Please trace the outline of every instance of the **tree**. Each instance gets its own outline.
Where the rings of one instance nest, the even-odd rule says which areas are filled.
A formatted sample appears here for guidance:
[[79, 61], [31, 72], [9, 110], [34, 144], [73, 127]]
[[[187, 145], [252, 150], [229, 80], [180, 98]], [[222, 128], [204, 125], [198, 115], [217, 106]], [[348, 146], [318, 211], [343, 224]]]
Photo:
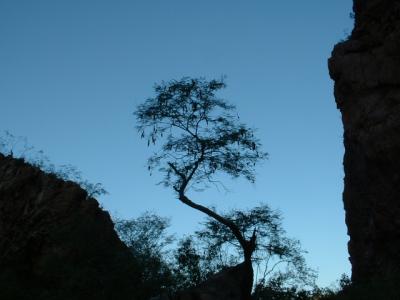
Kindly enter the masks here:
[[118, 219], [114, 219], [115, 229], [121, 239], [129, 248], [137, 261], [142, 277], [142, 288], [147, 298], [163, 294], [173, 294], [174, 292], [195, 286], [207, 278], [208, 274], [203, 265], [204, 260], [198, 248], [198, 241], [192, 236], [188, 236], [184, 237], [175, 243], [175, 239], [173, 235], [167, 234], [167, 230], [170, 225], [170, 219], [159, 216], [153, 213], [145, 212], [138, 217], [128, 220]]
[[[115, 228], [122, 241], [128, 246], [135, 258], [142, 280], [140, 294], [145, 299], [159, 295], [172, 295], [176, 292], [194, 287], [204, 281], [217, 272], [238, 263], [240, 259], [240, 253], [231, 250], [240, 248], [235, 238], [226, 227], [213, 219], [207, 217], [200, 230], [190, 236], [186, 236], [176, 241], [173, 235], [166, 233], [170, 223], [168, 218], [162, 217], [153, 213], [145, 212], [138, 217], [130, 220], [115, 219]], [[253, 295], [257, 299], [294, 299], [298, 300], [313, 299], [310, 295], [328, 295], [326, 291], [316, 289], [311, 294], [310, 287], [314, 287], [313, 271], [307, 268], [297, 241], [287, 238], [281, 224], [281, 216], [264, 204], [249, 210], [233, 210], [223, 216], [231, 219], [241, 228], [242, 232], [251, 232], [253, 228], [257, 227], [257, 245], [253, 258], [253, 264], [257, 269], [257, 277]], [[349, 283], [343, 276], [340, 282], [341, 287]]]
[[167, 247], [172, 243], [174, 239], [172, 235], [167, 234], [166, 230], [170, 224], [169, 219], [161, 217], [153, 213], [146, 212], [136, 218], [128, 220], [118, 219], [114, 220], [116, 230], [120, 238], [128, 247], [137, 261], [142, 280], [141, 288], [144, 299], [149, 299], [150, 297], [159, 295], [165, 292], [169, 293], [173, 292], [176, 285], [176, 280], [169, 262], [166, 258], [168, 255]]
[[225, 173], [235, 178], [243, 177], [251, 182], [255, 182], [255, 167], [257, 163], [266, 158], [266, 153], [262, 151], [260, 142], [254, 135], [254, 130], [239, 122], [234, 106], [216, 96], [216, 92], [226, 86], [223, 80], [212, 80], [185, 78], [155, 85], [156, 95], [137, 107], [135, 114], [137, 122], [137, 128], [142, 138], [147, 138], [148, 145], [153, 144], [160, 140], [164, 143], [159, 151], [148, 159], [148, 167], [151, 172], [156, 168], [165, 175], [161, 183], [168, 187], [172, 187], [180, 201], [188, 206], [201, 212], [227, 227], [237, 241], [242, 250], [244, 261], [248, 271], [248, 279], [244, 288], [247, 294], [243, 298], [250, 299], [253, 277], [252, 256], [256, 248], [257, 233], [255, 229], [250, 235], [246, 235], [234, 221], [219, 214], [214, 210], [191, 200], [187, 194], [188, 190], [199, 185], [205, 185], [216, 182], [215, 177], [218, 173]]
[[[287, 237], [285, 231], [282, 226], [282, 219], [281, 214], [271, 209], [266, 203], [248, 210], [233, 210], [223, 215], [224, 218], [231, 220], [238, 226], [244, 235], [249, 236], [255, 229], [257, 233], [257, 241], [252, 260], [257, 269], [256, 285], [263, 285], [270, 281], [276, 281], [279, 277], [279, 281], [283, 284], [290, 287], [299, 286], [304, 286], [313, 287], [316, 276], [315, 272], [311, 269], [307, 267], [303, 254], [306, 252], [302, 249], [298, 240]], [[238, 262], [239, 256], [231, 253], [239, 253], [243, 251], [231, 231], [225, 226], [211, 218], [207, 218], [204, 224], [204, 228], [196, 232], [197, 239], [202, 241], [204, 246], [205, 254], [209, 262], [214, 264], [216, 269]], [[238, 251], [231, 251], [235, 249]]]
[[174, 263], [172, 267], [175, 277], [177, 290], [182, 290], [193, 287], [197, 285], [206, 279], [208, 274], [205, 271], [202, 265], [203, 257], [199, 253], [198, 249], [196, 249], [196, 242], [192, 236], [188, 236], [180, 240], [174, 254]]

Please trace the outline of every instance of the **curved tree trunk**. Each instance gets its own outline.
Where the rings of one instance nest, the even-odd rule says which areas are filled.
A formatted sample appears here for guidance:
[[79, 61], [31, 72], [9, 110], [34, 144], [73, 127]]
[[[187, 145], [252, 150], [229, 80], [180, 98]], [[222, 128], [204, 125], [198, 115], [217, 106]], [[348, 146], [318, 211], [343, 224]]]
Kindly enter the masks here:
[[190, 207], [195, 209], [205, 214], [214, 219], [220, 223], [228, 227], [236, 238], [240, 244], [243, 250], [244, 256], [244, 267], [245, 273], [243, 277], [242, 288], [243, 293], [241, 298], [244, 300], [251, 300], [251, 294], [253, 283], [253, 278], [254, 274], [252, 264], [252, 256], [255, 250], [256, 246], [256, 232], [254, 229], [252, 236], [248, 241], [245, 237], [241, 232], [238, 226], [234, 223], [208, 208], [202, 205], [196, 203], [192, 201], [186, 196], [182, 193], [179, 193], [179, 200]]

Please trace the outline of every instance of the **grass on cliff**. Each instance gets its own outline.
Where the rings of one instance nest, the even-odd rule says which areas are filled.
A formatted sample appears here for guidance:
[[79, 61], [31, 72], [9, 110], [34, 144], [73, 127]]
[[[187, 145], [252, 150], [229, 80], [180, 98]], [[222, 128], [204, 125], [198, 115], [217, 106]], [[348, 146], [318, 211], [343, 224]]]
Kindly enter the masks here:
[[108, 193], [101, 183], [93, 183], [83, 178], [82, 173], [75, 167], [69, 164], [61, 165], [57, 166], [53, 164], [43, 150], [37, 150], [29, 144], [26, 137], [16, 136], [12, 134], [8, 131], [4, 131], [0, 136], [0, 153], [6, 156], [10, 156], [14, 158], [21, 159], [48, 174], [53, 174], [58, 178], [67, 181], [71, 181], [76, 183], [87, 192], [88, 198], [94, 198]]

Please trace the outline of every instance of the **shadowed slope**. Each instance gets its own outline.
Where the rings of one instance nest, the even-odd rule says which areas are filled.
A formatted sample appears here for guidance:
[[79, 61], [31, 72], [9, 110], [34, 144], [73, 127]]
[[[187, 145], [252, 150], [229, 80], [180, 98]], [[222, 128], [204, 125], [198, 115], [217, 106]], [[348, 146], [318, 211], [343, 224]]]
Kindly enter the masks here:
[[141, 299], [135, 292], [140, 283], [140, 276], [136, 269], [134, 259], [127, 248], [118, 238], [113, 228], [113, 224], [108, 213], [99, 208], [98, 202], [91, 198], [87, 199], [87, 193], [74, 183], [61, 180], [27, 164], [22, 160], [0, 155], [0, 299]]

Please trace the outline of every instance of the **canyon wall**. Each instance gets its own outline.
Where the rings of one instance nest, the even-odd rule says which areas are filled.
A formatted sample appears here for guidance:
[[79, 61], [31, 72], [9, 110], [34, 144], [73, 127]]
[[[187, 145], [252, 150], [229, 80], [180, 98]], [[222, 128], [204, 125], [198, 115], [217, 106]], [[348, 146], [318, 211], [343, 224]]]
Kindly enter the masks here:
[[15, 299], [105, 299], [142, 299], [137, 294], [141, 276], [135, 271], [136, 265], [134, 259], [128, 249], [119, 239], [113, 228], [113, 224], [108, 213], [102, 210], [96, 200], [88, 197], [86, 192], [73, 182], [66, 182], [27, 164], [22, 160], [0, 155], [0, 300]]
[[343, 199], [346, 216], [346, 222], [350, 239], [348, 246], [352, 268], [352, 278], [355, 283], [379, 278], [386, 279], [399, 275], [400, 271], [400, 67], [400, 0], [354, 0], [355, 27], [350, 37], [336, 45], [329, 61], [329, 69], [331, 77], [335, 82], [334, 92], [337, 105], [341, 112], [344, 130], [344, 144], [345, 148], [344, 165], [345, 174]]

